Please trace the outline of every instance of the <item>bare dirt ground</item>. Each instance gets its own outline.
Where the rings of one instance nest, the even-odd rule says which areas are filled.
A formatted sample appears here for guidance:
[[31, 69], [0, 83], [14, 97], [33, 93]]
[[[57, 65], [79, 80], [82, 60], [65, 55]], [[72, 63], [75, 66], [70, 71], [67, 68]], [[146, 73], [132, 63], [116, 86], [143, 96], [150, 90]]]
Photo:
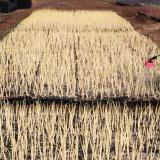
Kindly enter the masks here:
[[[120, 6], [113, 4], [108, 3], [104, 0], [38, 0], [33, 2], [33, 6], [32, 9], [27, 9], [25, 10], [21, 9], [8, 14], [0, 14], [0, 38], [4, 37], [10, 30], [10, 29], [14, 27], [23, 19], [28, 16], [34, 11], [38, 9], [47, 8], [57, 9], [72, 10], [80, 9], [99, 10], [111, 10], [115, 11], [121, 16], [128, 20], [134, 26], [135, 30], [136, 30], [147, 36], [157, 43], [160, 47], [160, 21], [152, 19], [151, 17], [155, 17], [159, 19], [160, 19], [160, 9], [156, 8], [149, 7], [129, 6]], [[138, 13], [144, 13], [146, 16], [143, 15]]]

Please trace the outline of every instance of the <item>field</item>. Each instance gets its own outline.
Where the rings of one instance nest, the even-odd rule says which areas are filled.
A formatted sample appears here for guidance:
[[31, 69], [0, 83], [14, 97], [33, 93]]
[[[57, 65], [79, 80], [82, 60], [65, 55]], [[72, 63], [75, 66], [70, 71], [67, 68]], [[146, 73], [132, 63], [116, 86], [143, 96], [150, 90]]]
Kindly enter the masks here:
[[[3, 99], [13, 97], [29, 96], [34, 98], [45, 97], [73, 98], [83, 100], [90, 100], [103, 99], [113, 97], [117, 98], [125, 96], [141, 100], [154, 98], [159, 99], [160, 95], [159, 81], [159, 71], [160, 63], [156, 61], [156, 67], [152, 70], [145, 69], [144, 62], [147, 58], [151, 57], [160, 52], [159, 46], [150, 39], [135, 30], [131, 24], [116, 13], [112, 11], [70, 10], [43, 9], [35, 11], [28, 17], [22, 21], [9, 33], [0, 41], [0, 98]], [[122, 105], [109, 102], [106, 104], [97, 103], [96, 105], [72, 105], [53, 104], [47, 105], [38, 103], [30, 105], [26, 105], [24, 100], [24, 104], [10, 104], [6, 102], [0, 103], [0, 159], [5, 160], [50, 160], [54, 159], [59, 160], [160, 160], [160, 109], [159, 105], [133, 106], [130, 109], [126, 104]]]
[[30, 106], [28, 109], [23, 105], [17, 105], [15, 106], [6, 104], [0, 107], [0, 120], [1, 124], [0, 131], [0, 159], [13, 159], [20, 160], [24, 159], [49, 160], [55, 159], [58, 160], [115, 160], [159, 160], [160, 156], [160, 135], [159, 137], [160, 129], [160, 107], [154, 108], [152, 106], [138, 107], [133, 110], [128, 108], [127, 106], [120, 106], [115, 104], [88, 106], [79, 107], [71, 105], [67, 106], [57, 105], [45, 106], [38, 104], [34, 106]]
[[[135, 31], [130, 24], [115, 13], [110, 11], [103, 12], [101, 11], [73, 11], [41, 10], [35, 12], [23, 21], [0, 42], [1, 60], [0, 68], [2, 73], [0, 77], [0, 97], [20, 96], [27, 95], [34, 97], [41, 96], [70, 97], [75, 97], [79, 96], [83, 99], [94, 99], [99, 95], [103, 100], [103, 97], [110, 97], [125, 96], [137, 98], [155, 97], [159, 97], [159, 84], [153, 82], [152, 78], [158, 76], [158, 71], [159, 63], [152, 73], [144, 69], [144, 60], [159, 52], [159, 49], [157, 45], [149, 39]], [[149, 84], [145, 82], [149, 80]]]

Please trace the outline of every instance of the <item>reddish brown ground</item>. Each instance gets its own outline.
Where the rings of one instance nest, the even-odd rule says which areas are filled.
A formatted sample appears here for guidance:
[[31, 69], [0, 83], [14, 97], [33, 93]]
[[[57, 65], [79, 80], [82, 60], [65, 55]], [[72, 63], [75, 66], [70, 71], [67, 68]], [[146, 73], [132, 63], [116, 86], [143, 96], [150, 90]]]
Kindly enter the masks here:
[[64, 9], [68, 10], [69, 9], [82, 9], [101, 10], [111, 10], [115, 11], [121, 16], [130, 21], [136, 30], [151, 38], [154, 41], [160, 46], [160, 22], [138, 14], [138, 12], [140, 12], [153, 16], [160, 18], [160, 9], [152, 8], [140, 7], [120, 6], [119, 6], [112, 4], [107, 3], [105, 0], [36, 0], [38, 1], [33, 3], [33, 7], [32, 9], [22, 10], [23, 9], [7, 14], [0, 14], [0, 37], [3, 37], [6, 33], [10, 31], [10, 28], [14, 27], [17, 24], [23, 19], [29, 15], [35, 10], [43, 8], [49, 8]]

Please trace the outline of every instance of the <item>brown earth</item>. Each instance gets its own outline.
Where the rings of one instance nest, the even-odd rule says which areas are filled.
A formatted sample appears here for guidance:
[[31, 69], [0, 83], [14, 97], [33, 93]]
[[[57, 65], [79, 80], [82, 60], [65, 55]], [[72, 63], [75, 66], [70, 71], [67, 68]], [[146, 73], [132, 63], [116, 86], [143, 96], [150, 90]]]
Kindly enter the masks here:
[[[129, 6], [120, 6], [106, 2], [105, 0], [38, 0], [33, 2], [33, 6], [32, 9], [27, 9], [25, 10], [21, 9], [8, 14], [0, 14], [0, 38], [4, 37], [9, 31], [10, 33], [10, 29], [14, 27], [23, 19], [28, 16], [34, 11], [38, 9], [47, 8], [69, 10], [83, 9], [96, 10], [111, 10], [116, 11], [119, 15], [123, 17], [130, 22], [134, 26], [135, 30], [136, 30], [147, 36], [157, 43], [160, 47], [160, 21], [154, 19], [153, 17], [160, 19], [160, 9], [151, 7]], [[139, 13], [143, 13], [144, 14], [139, 14]]]

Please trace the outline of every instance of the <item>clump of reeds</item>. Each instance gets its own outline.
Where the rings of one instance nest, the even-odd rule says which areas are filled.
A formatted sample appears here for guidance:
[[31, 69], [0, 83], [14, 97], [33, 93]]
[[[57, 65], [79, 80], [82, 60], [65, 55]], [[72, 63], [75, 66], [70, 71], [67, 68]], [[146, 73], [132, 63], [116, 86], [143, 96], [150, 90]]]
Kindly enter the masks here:
[[30, 106], [22, 105], [17, 105], [15, 106], [6, 104], [0, 106], [0, 159], [6, 160], [11, 159], [21, 160], [22, 159], [37, 159], [74, 160], [81, 160], [79, 159], [89, 160], [93, 159], [98, 160], [106, 159], [104, 160], [126, 160], [124, 159], [133, 160], [158, 160], [160, 156], [160, 130], [159, 126], [160, 122], [160, 107], [152, 108], [152, 106], [140, 107], [135, 107], [131, 109], [127, 108], [127, 106], [121, 106], [113, 104], [102, 105], [98, 104], [94, 106], [72, 106], [74, 105], [66, 106], [56, 105], [44, 106], [39, 104]]
[[[159, 97], [159, 84], [153, 82], [152, 79], [158, 72], [159, 62], [153, 72], [149, 73], [145, 69], [143, 64], [145, 58], [159, 52], [159, 47], [147, 38], [134, 30], [130, 23], [113, 12], [109, 11], [68, 11], [46, 10], [41, 10], [35, 12], [23, 21], [10, 33], [0, 42], [0, 97], [20, 96], [27, 95], [34, 97], [43, 96], [73, 97], [80, 96], [87, 99], [96, 98], [98, 94], [102, 98], [106, 97], [125, 96], [137, 98], [152, 97]], [[146, 83], [146, 78], [147, 80], [149, 75], [149, 82]]]

